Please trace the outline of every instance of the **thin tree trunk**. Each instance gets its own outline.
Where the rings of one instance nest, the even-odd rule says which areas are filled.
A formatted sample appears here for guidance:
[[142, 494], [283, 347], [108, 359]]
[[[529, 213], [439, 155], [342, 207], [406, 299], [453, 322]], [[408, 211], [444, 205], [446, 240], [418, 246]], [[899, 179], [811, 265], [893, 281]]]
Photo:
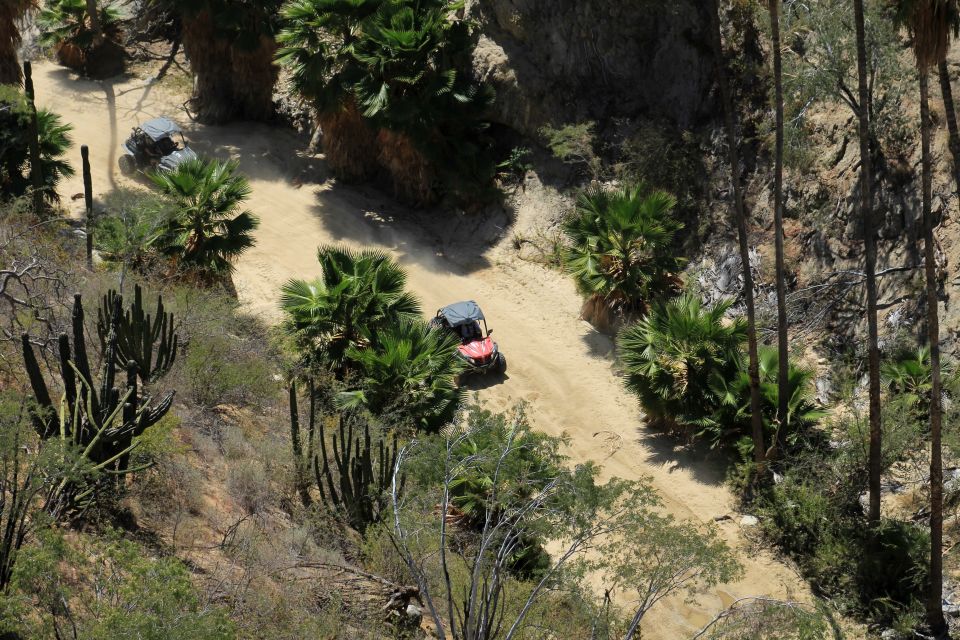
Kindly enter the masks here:
[[783, 161], [784, 139], [784, 104], [782, 82], [782, 68], [779, 14], [779, 4], [781, 0], [769, 0], [769, 9], [771, 28], [771, 44], [774, 66], [776, 129], [774, 193], [775, 259], [776, 278], [778, 331], [778, 419], [777, 440], [772, 446], [778, 446], [786, 435], [789, 399], [789, 352], [784, 253], [783, 204]]
[[864, 21], [863, 0], [854, 0], [854, 11], [857, 46], [857, 62], [859, 81], [859, 105], [858, 115], [861, 164], [861, 200], [860, 207], [865, 250], [866, 291], [868, 328], [869, 428], [870, 436], [868, 469], [869, 505], [868, 520], [875, 525], [880, 519], [881, 441], [880, 387], [880, 359], [878, 343], [876, 264], [877, 255], [873, 211], [872, 184], [872, 159], [870, 145], [870, 112], [865, 106], [869, 101]]
[[955, 105], [953, 98], [948, 66], [945, 59], [938, 63], [938, 72], [945, 114], [949, 135], [949, 146], [953, 161], [953, 172], [955, 184], [958, 194], [960, 194], [960, 131], [957, 120]]
[[746, 207], [741, 181], [740, 162], [736, 137], [733, 102], [724, 60], [719, 12], [719, 0], [713, 0], [710, 8], [711, 34], [716, 64], [716, 74], [721, 96], [723, 114], [728, 147], [728, 159], [731, 169], [734, 198], [734, 207], [744, 282], [744, 294], [747, 317], [747, 322], [751, 417], [754, 460], [757, 464], [762, 464], [765, 458], [764, 440], [759, 387], [759, 371], [754, 297], [754, 287], [749, 257], [749, 242]]
[[920, 74], [922, 162], [922, 203], [928, 336], [930, 351], [931, 381], [930, 422], [931, 444], [930, 483], [930, 525], [931, 553], [929, 578], [930, 584], [927, 601], [927, 622], [933, 632], [938, 635], [944, 631], [946, 626], [942, 609], [942, 551], [943, 495], [941, 437], [942, 418], [938, 302], [938, 284], [935, 259], [934, 224], [931, 207], [932, 193], [932, 167], [930, 149], [931, 126], [928, 99], [928, 71], [921, 67]]

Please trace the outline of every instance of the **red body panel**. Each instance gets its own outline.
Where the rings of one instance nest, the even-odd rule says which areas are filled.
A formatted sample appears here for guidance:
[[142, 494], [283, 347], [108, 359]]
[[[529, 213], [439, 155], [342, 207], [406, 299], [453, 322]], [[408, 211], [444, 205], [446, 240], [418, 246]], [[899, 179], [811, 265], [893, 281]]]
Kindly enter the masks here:
[[466, 357], [472, 358], [478, 361], [483, 361], [489, 358], [494, 353], [494, 343], [491, 337], [488, 337], [465, 344], [463, 344], [458, 347], [461, 354]]

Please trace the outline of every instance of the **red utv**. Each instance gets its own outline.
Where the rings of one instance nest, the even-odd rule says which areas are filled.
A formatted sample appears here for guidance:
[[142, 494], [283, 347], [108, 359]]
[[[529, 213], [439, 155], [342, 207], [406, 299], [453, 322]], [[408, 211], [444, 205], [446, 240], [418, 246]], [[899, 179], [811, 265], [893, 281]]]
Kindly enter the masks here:
[[484, 316], [477, 303], [471, 300], [454, 303], [440, 309], [430, 323], [433, 328], [440, 329], [454, 333], [462, 342], [458, 348], [458, 355], [466, 363], [468, 372], [485, 373], [495, 372], [502, 375], [506, 370], [506, 359], [490, 336], [492, 330], [487, 328]]

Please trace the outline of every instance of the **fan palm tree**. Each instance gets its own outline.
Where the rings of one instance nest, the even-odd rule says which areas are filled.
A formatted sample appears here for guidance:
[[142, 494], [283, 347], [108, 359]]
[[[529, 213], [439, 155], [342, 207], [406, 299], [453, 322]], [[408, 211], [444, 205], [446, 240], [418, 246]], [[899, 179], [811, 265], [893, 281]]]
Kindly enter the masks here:
[[314, 281], [290, 280], [282, 289], [281, 306], [286, 316], [285, 327], [311, 359], [324, 363], [342, 377], [351, 367], [346, 354], [351, 348], [362, 349], [376, 342], [387, 328], [419, 318], [421, 313], [419, 301], [405, 290], [406, 273], [384, 253], [373, 251], [355, 252], [342, 247], [324, 246], [317, 249], [322, 275]]
[[643, 310], [654, 300], [675, 290], [677, 286], [675, 275], [683, 265], [683, 260], [677, 257], [673, 249], [674, 234], [683, 226], [671, 217], [677, 199], [665, 192], [649, 190], [642, 184], [611, 191], [598, 188], [585, 191], [578, 195], [575, 215], [565, 223], [564, 230], [571, 244], [564, 256], [564, 262], [586, 300], [582, 312], [584, 318], [601, 328], [610, 328], [614, 319], [623, 319], [630, 313]]
[[[0, 87], [0, 194], [16, 197], [25, 195], [32, 186], [31, 178], [28, 127], [30, 107], [25, 96], [13, 87]], [[57, 186], [62, 178], [73, 175], [73, 169], [63, 157], [72, 145], [70, 134], [72, 126], [63, 123], [59, 115], [44, 109], [38, 109], [37, 116], [41, 175], [43, 179], [43, 197], [49, 204], [59, 202]]]
[[758, 464], [762, 463], [765, 452], [761, 408], [757, 335], [753, 277], [750, 262], [748, 221], [741, 177], [739, 150], [736, 138], [735, 114], [723, 51], [719, 11], [719, 0], [713, 0], [710, 8], [711, 34], [716, 66], [716, 72], [721, 98], [734, 198], [734, 207], [743, 280], [743, 294], [745, 303], [748, 353], [748, 376], [750, 383], [751, 430], [754, 455], [754, 461]]
[[[808, 369], [791, 366], [788, 375], [788, 392], [785, 419], [780, 419], [779, 353], [777, 349], [770, 347], [762, 347], [759, 352], [759, 370], [761, 382], [761, 410], [765, 433], [768, 437], [779, 438], [787, 446], [795, 444], [798, 437], [827, 414], [816, 405], [813, 394], [814, 371]], [[711, 381], [711, 387], [720, 403], [720, 408], [702, 434], [715, 446], [728, 439], [741, 437], [753, 420], [750, 402], [750, 380], [748, 371], [741, 371], [732, 379], [717, 374]], [[752, 449], [752, 441], [748, 447], [741, 447], [741, 450]]]
[[463, 368], [457, 354], [459, 342], [451, 332], [431, 330], [428, 324], [420, 320], [406, 320], [379, 331], [375, 344], [365, 347], [356, 345], [349, 347], [345, 354], [357, 376], [359, 389], [340, 393], [337, 400], [342, 409], [365, 408], [388, 422], [398, 421], [400, 425], [410, 425], [418, 429], [435, 429], [450, 421], [464, 398], [464, 391], [457, 386], [457, 377]]
[[948, 48], [951, 29], [957, 10], [955, 0], [899, 0], [897, 6], [901, 20], [906, 24], [913, 38], [913, 50], [919, 77], [921, 121], [921, 157], [922, 187], [921, 191], [924, 243], [928, 346], [930, 353], [931, 380], [929, 413], [931, 445], [930, 484], [930, 534], [931, 540], [930, 585], [926, 603], [927, 623], [936, 635], [947, 629], [942, 608], [942, 552], [943, 506], [941, 377], [938, 304], [939, 281], [937, 276], [934, 222], [931, 208], [932, 192], [932, 166], [930, 146], [932, 123], [930, 117], [928, 87], [929, 70], [945, 59]]
[[197, 120], [206, 123], [219, 123], [231, 120], [268, 120], [274, 115], [273, 90], [278, 74], [274, 59], [276, 48], [275, 36], [282, 0], [149, 0], [158, 7], [172, 11], [181, 18], [183, 45], [194, 75], [194, 88], [189, 104]]
[[487, 156], [482, 116], [492, 102], [493, 94], [488, 86], [475, 84], [470, 75], [471, 23], [453, 18], [454, 12], [462, 7], [462, 3], [447, 0], [411, 1], [385, 3], [367, 22], [363, 37], [355, 45], [355, 57], [362, 69], [354, 90], [363, 115], [378, 125], [379, 162], [389, 174], [396, 196], [415, 204], [430, 204], [441, 194], [456, 191], [451, 185], [463, 186], [465, 174], [474, 182], [489, 183], [496, 172], [492, 159], [485, 163], [470, 162]]
[[[104, 35], [114, 41], [119, 35], [119, 23], [121, 16], [118, 10], [109, 4], [97, 9], [95, 0], [53, 0], [48, 2], [38, 16], [37, 23], [41, 30], [40, 44], [54, 49], [58, 63], [75, 70], [86, 71], [88, 64], [88, 55], [103, 42]], [[122, 51], [118, 59], [122, 66]]]
[[711, 308], [705, 308], [697, 297], [685, 294], [665, 303], [656, 304], [645, 317], [619, 334], [617, 343], [627, 388], [636, 394], [649, 417], [668, 426], [684, 428], [706, 426], [719, 404], [710, 382], [714, 378], [733, 379], [740, 369], [742, 344], [746, 337], [746, 322], [740, 318], [730, 320], [724, 317], [732, 301], [719, 302]]
[[868, 390], [869, 402], [868, 417], [870, 436], [868, 463], [868, 477], [869, 499], [868, 519], [875, 524], [880, 522], [880, 500], [882, 460], [882, 424], [880, 400], [880, 358], [878, 336], [878, 299], [876, 275], [877, 252], [873, 214], [873, 186], [870, 111], [870, 83], [872, 79], [868, 73], [865, 24], [863, 0], [854, 0], [854, 17], [856, 37], [858, 84], [858, 106], [856, 110], [860, 151], [860, 208], [865, 254], [865, 278], [868, 330]]
[[296, 91], [313, 105], [323, 137], [324, 152], [327, 163], [340, 179], [359, 180], [373, 175], [377, 166], [376, 133], [361, 115], [351, 89], [359, 77], [359, 68], [353, 56], [354, 47], [364, 21], [379, 9], [384, 0], [296, 0], [285, 5], [282, 12], [284, 28], [276, 37], [281, 46], [277, 55], [278, 60], [290, 70], [292, 83]]
[[236, 161], [224, 162], [197, 158], [183, 162], [172, 171], [152, 173], [150, 178], [171, 202], [174, 208], [161, 240], [162, 251], [175, 259], [178, 265], [204, 278], [215, 279], [227, 277], [234, 271], [232, 261], [255, 243], [252, 233], [259, 224], [258, 218], [248, 211], [236, 212], [250, 193], [250, 187], [245, 177], [236, 173], [238, 165]]
[[19, 30], [17, 25], [31, 9], [36, 8], [37, 4], [36, 0], [0, 0], [0, 85], [5, 84], [19, 85], [22, 81], [22, 71], [18, 59], [17, 52], [22, 40]]

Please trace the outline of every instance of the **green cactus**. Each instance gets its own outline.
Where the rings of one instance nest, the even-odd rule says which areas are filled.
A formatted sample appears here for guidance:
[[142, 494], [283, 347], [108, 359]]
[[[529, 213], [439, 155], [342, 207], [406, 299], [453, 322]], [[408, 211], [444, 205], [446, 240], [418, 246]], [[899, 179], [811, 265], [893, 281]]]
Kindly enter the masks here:
[[91, 374], [84, 335], [84, 313], [80, 294], [75, 294], [72, 318], [73, 342], [65, 333], [59, 336], [59, 372], [63, 393], [61, 406], [54, 405], [27, 333], [22, 335], [22, 347], [25, 367], [37, 405], [32, 415], [34, 425], [40, 437], [45, 439], [57, 437], [67, 440], [83, 452], [83, 458], [97, 469], [110, 467], [109, 472], [120, 476], [130, 472], [128, 461], [134, 438], [161, 419], [171, 407], [174, 393], [170, 391], [155, 401], [138, 384], [138, 363], [131, 359], [126, 364], [126, 383], [122, 391], [115, 386], [117, 374], [117, 332], [122, 305], [120, 296], [114, 297], [109, 332], [104, 343], [99, 391]]
[[[368, 418], [357, 414], [339, 414], [328, 450], [324, 416], [317, 420], [313, 384], [310, 380], [310, 402], [306, 453], [302, 440], [295, 382], [290, 385], [291, 434], [302, 499], [306, 491], [303, 481], [305, 468], [312, 465], [314, 480], [322, 500], [330, 508], [343, 514], [351, 526], [362, 532], [368, 526], [380, 521], [386, 509], [393, 471], [398, 451], [396, 432], [389, 443], [382, 433], [374, 440]], [[314, 437], [319, 445], [319, 452], [314, 450]], [[405, 480], [401, 477], [401, 491]]]
[[[126, 312], [120, 315], [116, 330], [116, 354], [121, 362], [136, 361], [138, 368], [138, 374], [142, 383], [146, 384], [157, 380], [167, 373], [174, 363], [177, 355], [179, 336], [175, 333], [173, 313], [165, 313], [162, 298], [158, 294], [156, 311], [153, 316], [145, 312], [141, 287], [136, 285], [134, 291], [134, 302]], [[103, 352], [105, 352], [111, 327], [111, 319], [115, 303], [120, 296], [116, 291], [110, 290], [103, 298], [98, 310], [97, 331]]]

